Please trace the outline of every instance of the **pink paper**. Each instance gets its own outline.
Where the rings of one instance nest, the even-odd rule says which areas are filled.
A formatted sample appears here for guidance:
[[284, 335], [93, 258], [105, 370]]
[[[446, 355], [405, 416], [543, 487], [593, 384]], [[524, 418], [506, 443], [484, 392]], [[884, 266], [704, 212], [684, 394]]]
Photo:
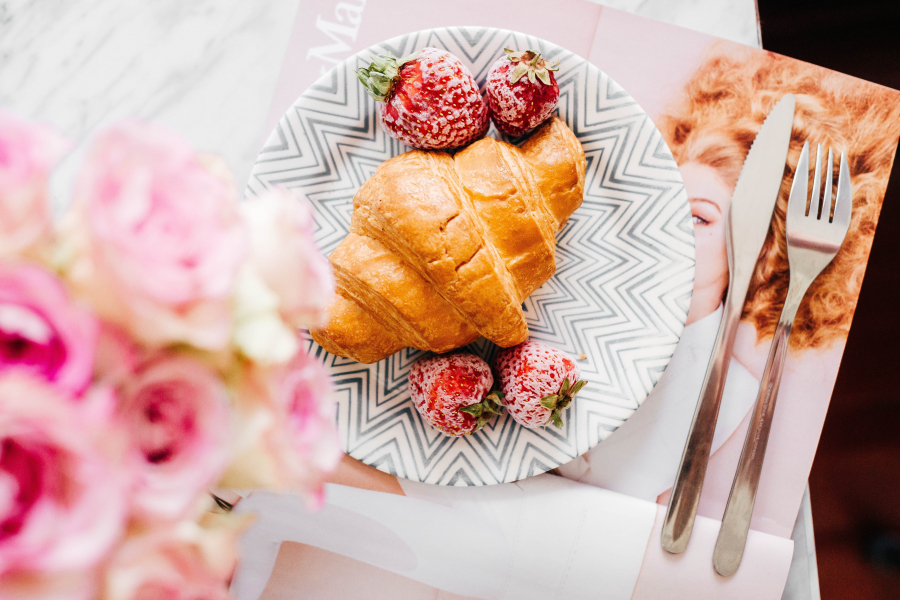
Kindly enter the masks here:
[[729, 577], [718, 576], [712, 567], [713, 550], [721, 523], [704, 517], [697, 517], [690, 543], [686, 551], [678, 555], [669, 554], [662, 549], [659, 542], [666, 508], [660, 505], [639, 576], [631, 600], [722, 600], [756, 600], [780, 598], [786, 582], [794, 546], [791, 540], [750, 531], [743, 560], [737, 572]]

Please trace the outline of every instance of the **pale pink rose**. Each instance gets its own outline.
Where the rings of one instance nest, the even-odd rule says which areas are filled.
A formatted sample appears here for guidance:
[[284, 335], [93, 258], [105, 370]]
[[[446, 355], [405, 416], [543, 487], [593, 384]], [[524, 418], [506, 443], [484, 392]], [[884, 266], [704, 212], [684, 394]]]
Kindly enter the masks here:
[[312, 508], [322, 505], [325, 477], [335, 469], [343, 454], [334, 422], [336, 405], [333, 400], [330, 376], [322, 363], [302, 350], [289, 365], [275, 368], [250, 367], [244, 370], [236, 399], [242, 430], [243, 441], [222, 482], [225, 487], [239, 488], [260, 487], [295, 490], [304, 493]]
[[47, 181], [53, 166], [69, 147], [68, 142], [48, 126], [28, 121], [0, 107], [0, 258], [13, 256], [25, 250], [50, 229], [51, 217], [48, 200]]
[[18, 372], [0, 375], [0, 578], [4, 583], [28, 573], [41, 574], [89, 569], [103, 558], [122, 532], [127, 515], [128, 478], [123, 466], [121, 438], [112, 422], [98, 422], [101, 412], [95, 411], [87, 418], [63, 392], [44, 381]]
[[[100, 313], [124, 326], [146, 341], [158, 343], [185, 341], [211, 350], [226, 346], [230, 332], [227, 305], [238, 269], [246, 254], [246, 233], [238, 213], [235, 190], [204, 167], [185, 138], [162, 126], [129, 119], [115, 125], [96, 137], [78, 178], [74, 194], [84, 210], [89, 234], [91, 268], [78, 271], [84, 291], [96, 286]], [[108, 294], [120, 300], [117, 304]]]
[[136, 457], [133, 471], [135, 478], [134, 505], [138, 513], [144, 517], [169, 519], [181, 517], [192, 508], [194, 502], [218, 477], [228, 461], [229, 421], [228, 393], [223, 383], [205, 364], [187, 356], [170, 355], [159, 357], [143, 365], [123, 386], [121, 392], [121, 411], [136, 449]]
[[314, 505], [321, 505], [323, 498], [322, 494], [325, 477], [336, 468], [343, 454], [335, 425], [335, 404], [333, 400], [331, 378], [323, 363], [305, 351], [300, 351], [284, 373], [277, 379], [277, 405], [281, 412], [279, 420], [290, 451], [287, 460], [292, 479], [307, 492]]
[[173, 526], [156, 528], [145, 533], [128, 538], [115, 552], [106, 572], [103, 600], [229, 600], [228, 584], [237, 561], [236, 542], [237, 530], [220, 528], [216, 530], [205, 529], [192, 522], [182, 522]]
[[23, 263], [15, 264], [0, 262], [0, 373], [13, 368], [26, 370], [73, 394], [81, 393], [91, 380], [98, 327], [93, 315], [72, 303], [57, 277], [39, 267]]
[[321, 325], [325, 316], [325, 309], [334, 295], [334, 280], [330, 264], [314, 241], [315, 224], [311, 205], [306, 198], [295, 195], [283, 188], [275, 188], [257, 197], [249, 198], [241, 204], [241, 211], [250, 233], [251, 249], [250, 254], [253, 267], [268, 287], [278, 296], [280, 313], [290, 322], [297, 326], [307, 327]]

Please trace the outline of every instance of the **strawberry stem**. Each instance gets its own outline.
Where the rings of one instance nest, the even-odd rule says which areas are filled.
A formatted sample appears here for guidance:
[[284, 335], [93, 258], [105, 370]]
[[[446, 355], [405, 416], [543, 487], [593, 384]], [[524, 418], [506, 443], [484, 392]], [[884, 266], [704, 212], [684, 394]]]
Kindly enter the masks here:
[[484, 398], [481, 402], [461, 407], [459, 410], [468, 414], [476, 418], [476, 426], [473, 433], [481, 428], [496, 415], [501, 414], [502, 408], [502, 401], [505, 396], [503, 392], [497, 391], [493, 391]]
[[545, 396], [540, 400], [540, 404], [545, 408], [552, 412], [545, 423], [545, 425], [552, 421], [556, 428], [561, 428], [563, 424], [560, 412], [570, 405], [575, 395], [588, 383], [584, 380], [577, 381], [573, 384], [570, 384], [569, 378], [565, 377], [558, 393]]
[[418, 56], [419, 52], [415, 53], [403, 58], [392, 57], [390, 51], [385, 55], [375, 55], [371, 58], [372, 62], [368, 67], [356, 69], [355, 73], [367, 92], [377, 101], [384, 101], [389, 98], [395, 84], [399, 79], [400, 70], [404, 64], [413, 60]]
[[551, 85], [552, 81], [549, 74], [550, 71], [557, 71], [559, 67], [559, 61], [549, 62], [545, 59], [541, 58], [541, 54], [534, 50], [528, 50], [524, 52], [519, 52], [509, 49], [505, 49], [507, 59], [516, 67], [511, 71], [510, 78], [510, 83], [514, 84], [527, 75], [529, 82], [534, 83], [538, 80], [547, 85]]

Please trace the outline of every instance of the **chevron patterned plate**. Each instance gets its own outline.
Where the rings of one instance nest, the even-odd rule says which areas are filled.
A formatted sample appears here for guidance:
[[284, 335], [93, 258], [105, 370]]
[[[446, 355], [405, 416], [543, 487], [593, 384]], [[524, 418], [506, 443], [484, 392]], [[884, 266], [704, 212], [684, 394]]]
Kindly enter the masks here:
[[[579, 456], [609, 436], [640, 406], [665, 370], [682, 332], [691, 295], [694, 270], [694, 250], [690, 206], [676, 165], [656, 127], [633, 99], [601, 70], [569, 51], [528, 35], [498, 29], [454, 27], [417, 32], [387, 41], [363, 51], [328, 72], [295, 102], [278, 124], [259, 155], [248, 186], [248, 194], [257, 194], [270, 185], [280, 185], [303, 192], [314, 204], [318, 226], [317, 239], [323, 251], [330, 253], [348, 232], [354, 193], [382, 161], [408, 150], [382, 130], [375, 104], [358, 82], [353, 69], [367, 65], [372, 54], [389, 52], [401, 57], [427, 46], [446, 49], [464, 61], [481, 86], [490, 67], [505, 48], [538, 48], [544, 56], [561, 61], [557, 76], [561, 94], [557, 113], [579, 137], [588, 157], [584, 202], [558, 236], [557, 273], [524, 303], [531, 335], [578, 357], [581, 374], [589, 382], [564, 415], [564, 428], [523, 429], [505, 414], [472, 436], [448, 438], [423, 422], [408, 395], [407, 380], [408, 367], [423, 353], [408, 348], [376, 364], [365, 365], [329, 354], [307, 337], [310, 351], [319, 356], [332, 372], [338, 398], [337, 423], [346, 453], [376, 468], [411, 480], [444, 485], [482, 485], [510, 482], [547, 471]], [[497, 348], [482, 339], [469, 349], [490, 360]]]

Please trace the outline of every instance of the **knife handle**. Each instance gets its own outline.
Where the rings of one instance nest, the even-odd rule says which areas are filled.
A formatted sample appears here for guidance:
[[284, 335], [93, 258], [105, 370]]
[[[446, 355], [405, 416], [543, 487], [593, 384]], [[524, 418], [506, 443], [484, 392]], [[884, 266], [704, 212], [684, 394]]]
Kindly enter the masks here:
[[662, 530], [661, 546], [670, 553], [681, 553], [686, 549], [692, 532], [708, 462], [722, 396], [743, 300], [741, 294], [741, 303], [734, 307], [733, 294], [728, 293], [726, 299], [722, 317], [685, 446], [670, 498]]

